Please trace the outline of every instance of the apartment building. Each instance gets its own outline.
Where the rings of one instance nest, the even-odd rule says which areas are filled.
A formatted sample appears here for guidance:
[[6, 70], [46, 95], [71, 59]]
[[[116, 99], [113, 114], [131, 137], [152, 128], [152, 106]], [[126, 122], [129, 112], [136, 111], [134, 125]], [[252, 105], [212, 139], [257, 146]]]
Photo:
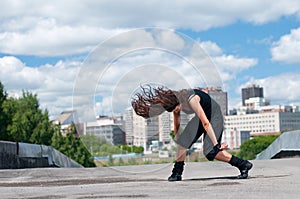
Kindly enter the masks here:
[[97, 121], [93, 122], [87, 122], [83, 123], [84, 135], [93, 135], [104, 138], [108, 142], [114, 145], [125, 144], [126, 144], [125, 133], [120, 127], [118, 124], [116, 124], [113, 118], [103, 117], [105, 118], [98, 118]]
[[139, 116], [133, 111], [132, 107], [130, 107], [125, 110], [124, 118], [125, 122], [126, 139], [128, 145], [142, 146], [146, 149], [150, 146], [153, 140], [158, 140], [160, 135], [159, 130], [159, 117], [153, 117], [148, 119], [144, 119], [144, 118]]
[[232, 130], [228, 129], [223, 132], [222, 141], [228, 144], [228, 148], [231, 149], [236, 149], [240, 148], [240, 145], [244, 142], [250, 139], [250, 131], [236, 130]]
[[251, 136], [252, 135], [275, 134], [287, 130], [300, 129], [300, 112], [264, 112], [260, 113], [249, 114], [239, 115], [233, 115], [225, 116], [225, 130], [236, 131], [236, 130], [241, 131], [250, 131]]

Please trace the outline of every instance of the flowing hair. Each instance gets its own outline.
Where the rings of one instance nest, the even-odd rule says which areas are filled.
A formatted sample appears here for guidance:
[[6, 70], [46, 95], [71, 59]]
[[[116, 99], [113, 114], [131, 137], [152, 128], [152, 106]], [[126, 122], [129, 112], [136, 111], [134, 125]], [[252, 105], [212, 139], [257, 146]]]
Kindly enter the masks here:
[[141, 86], [141, 91], [140, 93], [136, 93], [132, 99], [131, 103], [134, 110], [136, 114], [143, 117], [144, 118], [148, 118], [160, 115], [162, 113], [166, 110], [169, 112], [173, 111], [178, 104], [179, 106], [179, 101], [174, 91], [163, 87], [160, 87], [154, 88], [149, 85], [148, 85], [144, 87]]

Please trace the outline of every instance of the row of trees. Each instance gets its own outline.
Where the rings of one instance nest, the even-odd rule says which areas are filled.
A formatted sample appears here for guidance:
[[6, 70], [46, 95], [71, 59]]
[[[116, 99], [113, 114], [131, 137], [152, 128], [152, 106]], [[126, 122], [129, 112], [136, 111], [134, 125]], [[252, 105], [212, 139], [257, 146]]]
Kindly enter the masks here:
[[237, 155], [242, 158], [248, 160], [255, 159], [257, 154], [258, 154], [264, 150], [273, 142], [280, 136], [278, 135], [270, 135], [266, 136], [257, 136], [241, 144], [239, 153]]
[[36, 94], [33, 94], [29, 92], [23, 91], [22, 96], [18, 98], [8, 97], [6, 92], [2, 83], [0, 81], [0, 140], [38, 144], [52, 146], [69, 157], [86, 167], [96, 166], [94, 165], [93, 158], [80, 139], [75, 135], [77, 134], [75, 125], [71, 125], [71, 132], [65, 136], [62, 136], [60, 129], [60, 125], [52, 125], [47, 110], [43, 111], [40, 108], [38, 99]]

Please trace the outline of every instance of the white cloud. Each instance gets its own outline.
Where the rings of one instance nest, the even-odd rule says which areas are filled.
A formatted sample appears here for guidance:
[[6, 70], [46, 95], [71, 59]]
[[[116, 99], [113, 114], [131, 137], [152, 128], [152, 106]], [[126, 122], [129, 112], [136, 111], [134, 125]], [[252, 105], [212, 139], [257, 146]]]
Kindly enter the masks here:
[[199, 42], [201, 46], [210, 56], [214, 57], [219, 56], [223, 54], [222, 49], [215, 43], [211, 41], [200, 41], [199, 39]]
[[234, 55], [229, 54], [229, 55], [223, 53], [222, 49], [215, 43], [210, 41], [204, 41], [199, 44], [203, 47], [203, 48], [208, 54], [209, 55], [219, 71], [223, 82], [226, 84], [230, 81], [234, 79], [238, 73], [249, 68], [254, 66], [258, 63], [258, 59], [254, 58], [250, 58], [238, 57]]
[[263, 87], [264, 89], [264, 94], [265, 98], [270, 99], [272, 104], [288, 104], [293, 103], [299, 105], [300, 103], [300, 91], [299, 87], [300, 83], [300, 73], [283, 73], [285, 74], [281, 74], [261, 79], [252, 79], [246, 83], [247, 84], [241, 86], [240, 89], [250, 84], [257, 84]]
[[64, 62], [60, 61], [55, 65], [46, 65], [38, 67], [33, 67], [27, 66], [18, 59], [18, 58], [10, 56], [0, 58], [0, 79], [8, 93], [12, 95], [20, 95], [23, 90], [31, 92], [37, 94], [41, 104], [41, 108], [45, 109], [46, 107], [49, 111], [51, 116], [57, 116], [58, 114], [66, 109], [72, 109], [72, 104], [73, 82], [76, 77], [80, 63], [76, 62]]
[[[223, 26], [234, 23], [239, 20], [258, 24], [270, 22], [284, 16], [296, 15], [300, 16], [300, 6], [299, 2], [294, 0], [278, 1], [269, 0], [265, 1], [257, 0], [252, 0], [236, 1], [226, 0], [221, 3], [219, 1], [189, 0], [183, 1], [177, 0], [161, 1], [155, 0], [144, 2], [137, 0], [132, 0], [124, 2], [103, 0], [99, 1], [88, 0], [84, 1], [80, 1], [66, 0], [62, 1], [54, 0], [48, 3], [31, 0], [26, 1], [10, 0], [1, 1], [0, 15], [1, 19], [0, 30], [0, 52], [4, 53], [48, 56], [65, 55], [86, 52], [90, 51], [97, 44], [115, 34], [130, 28], [147, 27], [160, 27], [176, 29], [190, 29], [199, 31], [206, 30], [210, 28]], [[171, 38], [165, 37], [165, 39], [173, 39]], [[174, 48], [177, 44], [181, 44], [176, 42]]]
[[164, 31], [159, 34], [157, 39], [162, 46], [162, 48], [165, 48], [169, 50], [173, 50], [175, 51], [180, 50], [184, 48], [185, 42], [177, 33], [169, 31]]
[[276, 61], [280, 61], [288, 63], [300, 63], [300, 28], [296, 29], [291, 30], [290, 34], [285, 35], [280, 38], [279, 41], [274, 42], [272, 47], [271, 50], [272, 56], [272, 60]]
[[[100, 107], [106, 107], [112, 96], [112, 91], [119, 89], [128, 93], [132, 92], [129, 88], [134, 89], [142, 83], [149, 81], [160, 83], [175, 89], [187, 87], [204, 86], [207, 80], [213, 82], [206, 72], [212, 73], [215, 79], [215, 74], [210, 66], [215, 67], [206, 59], [209, 55], [216, 64], [222, 79], [225, 84], [232, 80], [238, 73], [256, 64], [256, 60], [249, 58], [240, 58], [233, 55], [224, 55], [221, 48], [217, 44], [210, 41], [204, 42], [199, 45], [191, 40], [183, 40], [175, 34], [167, 34], [168, 31], [156, 32], [147, 32], [141, 29], [136, 31], [137, 34], [123, 34], [107, 43], [103, 43], [104, 50], [95, 49], [86, 62], [92, 61], [92, 68], [82, 68], [82, 63], [76, 62], [66, 62], [60, 61], [53, 65], [45, 65], [37, 67], [33, 67], [27, 66], [15, 57], [4, 57], [0, 59], [0, 77], [7, 90], [11, 92], [17, 93], [24, 89], [37, 93], [41, 101], [41, 106], [50, 109], [50, 114], [54, 115], [66, 109], [71, 109], [72, 103], [73, 87], [77, 79], [77, 87], [76, 91], [86, 90], [89, 95], [102, 95], [102, 101], [95, 107], [98, 112]], [[137, 49], [137, 51], [126, 51], [127, 48], [132, 49], [143, 45], [155, 47], [148, 49]], [[178, 53], [173, 54], [167, 51], [155, 49], [161, 45], [166, 48], [170, 48]], [[190, 63], [203, 64], [204, 68], [200, 68], [201, 75]], [[117, 52], [122, 52], [119, 58], [113, 61], [106, 58], [115, 58]], [[84, 102], [89, 104], [89, 109], [94, 108], [90, 105], [95, 101], [89, 100]], [[149, 70], [150, 65], [156, 66], [156, 71]], [[209, 54], [201, 54], [203, 51], [200, 47], [201, 45]], [[128, 97], [121, 102], [122, 105], [127, 104], [128, 100]], [[180, 45], [171, 46], [175, 40]], [[81, 66], [80, 76], [76, 76]], [[82, 106], [81, 98], [77, 105]], [[107, 109], [101, 112], [110, 113]], [[185, 56], [185, 60], [189, 60], [191, 63], [186, 62], [183, 58]], [[129, 83], [134, 83], [134, 88]], [[118, 111], [122, 110], [118, 106]], [[182, 54], [182, 57], [176, 54]], [[101, 65], [104, 60], [104, 66]], [[104, 73], [100, 74], [102, 69]], [[99, 87], [95, 88], [98, 83]]]
[[[240, 58], [233, 55], [223, 55], [221, 49], [216, 43], [210, 42], [204, 42], [206, 52], [213, 52], [211, 58], [215, 62], [219, 62], [216, 67], [207, 59], [210, 55], [205, 54], [202, 60], [200, 53], [194, 46], [189, 52], [191, 56], [181, 57], [166, 51], [160, 51], [156, 49], [147, 49], [131, 52], [121, 57], [109, 65], [99, 79], [90, 75], [86, 81], [84, 77], [79, 83], [85, 86], [84, 90], [95, 87], [96, 82], [90, 83], [89, 80], [94, 79], [98, 79], [98, 86], [95, 93], [103, 97], [98, 103], [96, 108], [99, 112], [99, 107], [104, 108], [104, 113], [111, 113], [111, 108], [121, 111], [128, 106], [128, 100], [130, 100], [130, 93], [141, 84], [152, 82], [158, 83], [173, 89], [180, 89], [190, 87], [203, 86], [207, 86], [206, 83], [215, 82], [210, 79], [216, 78], [216, 82], [222, 84], [222, 80], [227, 85], [240, 72], [251, 67], [257, 63], [257, 59], [247, 58]], [[107, 98], [111, 100], [111, 95], [117, 95], [117, 101], [113, 101], [107, 107], [108, 103]], [[195, 69], [191, 64], [203, 64], [203, 67]], [[218, 72], [219, 69], [221, 81], [220, 83], [216, 77]], [[101, 57], [96, 51], [93, 57]], [[186, 46], [191, 44], [185, 43], [181, 46]], [[93, 75], [97, 75], [98, 68]], [[89, 93], [95, 92], [92, 88]], [[158, 40], [150, 40], [154, 43]], [[173, 40], [167, 41], [171, 44]], [[170, 44], [164, 43], [166, 47]], [[191, 61], [187, 63], [185, 60]], [[197, 60], [198, 57], [201, 61]], [[99, 62], [97, 62], [100, 68]]]
[[84, 26], [78, 26], [74, 27], [68, 26], [61, 26], [57, 25], [55, 21], [50, 19], [51, 20], [41, 20], [38, 24], [27, 31], [11, 32], [4, 32], [0, 33], [0, 51], [5, 53], [14, 54], [32, 55], [45, 56], [53, 56], [74, 54], [85, 53], [90, 51], [101, 41], [109, 37], [122, 31], [118, 29], [113, 29], [113, 30], [94, 27]]

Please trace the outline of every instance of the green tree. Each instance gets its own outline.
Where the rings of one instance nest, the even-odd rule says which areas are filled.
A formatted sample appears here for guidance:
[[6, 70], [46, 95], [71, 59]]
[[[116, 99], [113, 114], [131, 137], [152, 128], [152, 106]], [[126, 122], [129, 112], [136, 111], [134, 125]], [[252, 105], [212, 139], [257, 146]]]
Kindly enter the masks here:
[[135, 153], [143, 153], [144, 149], [142, 146], [135, 146], [123, 145], [119, 145], [118, 148], [123, 149], [121, 150], [126, 151], [130, 153], [132, 152]]
[[244, 159], [246, 159], [250, 160], [255, 158], [257, 154], [258, 154], [267, 148], [274, 140], [278, 138], [278, 136], [276, 135], [271, 135], [269, 136], [260, 136], [254, 137], [254, 138], [243, 143], [240, 147], [240, 151], [238, 156]]
[[119, 158], [118, 162], [118, 166], [124, 166], [125, 164], [122, 158]]
[[0, 140], [9, 140], [9, 137], [6, 131], [8, 119], [5, 113], [4, 112], [3, 108], [3, 104], [6, 100], [7, 98], [7, 94], [2, 83], [1, 84], [1, 80], [0, 83]]
[[33, 131], [33, 132], [30, 137], [30, 142], [38, 144], [51, 145], [52, 140], [51, 139], [54, 133], [54, 131], [53, 127], [50, 122], [49, 119], [48, 111], [47, 110], [43, 113], [39, 113], [41, 114], [37, 117], [40, 117], [41, 119], [37, 124]]
[[110, 153], [108, 160], [107, 166], [114, 166], [114, 160], [111, 154]]
[[81, 140], [86, 147], [93, 155], [96, 154], [101, 151], [100, 148], [103, 144], [107, 144], [107, 142], [105, 138], [100, 137], [93, 135], [84, 135], [80, 137]]
[[64, 154], [72, 159], [85, 167], [94, 167], [95, 165], [93, 159], [93, 157], [81, 141], [77, 134], [76, 128], [74, 124], [72, 124], [71, 127], [71, 132], [64, 136], [61, 134], [59, 125], [56, 126], [54, 134], [51, 140], [52, 140], [52, 146]]
[[53, 134], [52, 126], [49, 118], [47, 110], [43, 113], [39, 106], [39, 102], [36, 94], [32, 94], [28, 92], [23, 91], [22, 97], [18, 98], [10, 98], [6, 99], [2, 105], [4, 114], [6, 118], [7, 122], [7, 128], [6, 128], [8, 140], [12, 141], [23, 142], [48, 145], [51, 144], [51, 138]]
[[106, 144], [102, 144], [99, 149], [99, 150], [96, 154], [99, 156], [106, 156], [114, 154], [119, 154], [121, 153], [121, 149], [109, 143], [104, 143]]

